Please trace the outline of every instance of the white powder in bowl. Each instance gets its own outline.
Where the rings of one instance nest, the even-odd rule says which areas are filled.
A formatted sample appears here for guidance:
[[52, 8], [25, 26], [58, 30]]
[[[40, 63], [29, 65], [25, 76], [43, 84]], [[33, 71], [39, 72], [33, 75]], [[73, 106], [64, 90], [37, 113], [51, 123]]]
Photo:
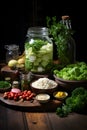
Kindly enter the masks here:
[[57, 85], [58, 84], [54, 81], [48, 78], [39, 78], [38, 80], [32, 83], [32, 87], [40, 89], [51, 89], [56, 87]]

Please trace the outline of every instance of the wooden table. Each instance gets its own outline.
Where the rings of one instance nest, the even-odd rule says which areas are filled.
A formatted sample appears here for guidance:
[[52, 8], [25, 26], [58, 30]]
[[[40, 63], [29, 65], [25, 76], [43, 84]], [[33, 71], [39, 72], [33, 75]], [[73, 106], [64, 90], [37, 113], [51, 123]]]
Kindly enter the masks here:
[[74, 113], [70, 115], [69, 116], [64, 118], [60, 118], [55, 112], [44, 112], [44, 109], [43, 112], [29, 112], [25, 111], [17, 110], [10, 108], [8, 108], [8, 107], [4, 105], [0, 102], [0, 130], [37, 130], [41, 129], [42, 130], [87, 130], [87, 115], [82, 115]]
[[45, 111], [45, 109], [47, 110], [48, 107], [45, 106], [41, 111], [37, 111], [31, 108], [30, 109], [29, 111], [26, 111], [26, 109], [20, 109], [20, 105], [19, 108], [15, 106], [14, 105], [14, 110], [13, 107], [7, 107], [10, 105], [6, 104], [2, 104], [4, 103], [0, 100], [0, 130], [40, 130], [38, 129], [43, 130], [87, 130], [87, 115], [83, 115], [75, 113], [70, 114], [68, 117], [62, 118], [61, 119], [58, 115], [57, 116], [55, 111], [54, 108], [55, 108], [53, 103], [49, 105], [50, 110], [52, 110], [53, 109], [54, 111]]

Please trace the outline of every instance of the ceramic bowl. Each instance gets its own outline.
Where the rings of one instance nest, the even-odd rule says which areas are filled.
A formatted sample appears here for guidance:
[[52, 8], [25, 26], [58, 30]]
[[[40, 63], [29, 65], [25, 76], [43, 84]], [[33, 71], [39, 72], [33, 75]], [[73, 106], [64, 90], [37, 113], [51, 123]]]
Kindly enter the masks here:
[[60, 100], [64, 100], [68, 95], [69, 94], [65, 91], [57, 91], [53, 93], [53, 95], [56, 99]]
[[[0, 93], [3, 93], [11, 90], [12, 87], [10, 83], [9, 84], [9, 85], [4, 87], [0, 87]], [[0, 80], [0, 82], [1, 82], [1, 81]], [[3, 80], [3, 82], [4, 82], [4, 81]]]
[[41, 103], [47, 103], [50, 99], [50, 95], [46, 94], [39, 94], [34, 98], [37, 98], [35, 99]]
[[61, 86], [68, 90], [72, 90], [76, 88], [77, 87], [81, 87], [82, 86], [87, 88], [87, 80], [65, 80], [61, 78], [59, 78], [55, 75], [53, 75], [55, 79], [55, 80], [59, 85], [60, 86]]
[[55, 81], [55, 86], [54, 86], [51, 88], [44, 88], [44, 83], [43, 86], [40, 87], [40, 88], [33, 85], [33, 83], [37, 81], [36, 79], [35, 81], [31, 82], [30, 85], [31, 89], [35, 94], [44, 93], [49, 94], [50, 95], [54, 93], [52, 92], [55, 92], [58, 88], [58, 82], [57, 84], [55, 80], [54, 83]]

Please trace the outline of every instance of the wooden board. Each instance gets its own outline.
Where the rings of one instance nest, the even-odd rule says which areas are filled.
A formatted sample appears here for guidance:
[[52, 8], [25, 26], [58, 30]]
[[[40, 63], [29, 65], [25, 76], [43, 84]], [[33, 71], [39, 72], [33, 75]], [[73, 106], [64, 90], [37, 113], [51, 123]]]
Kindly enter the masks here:
[[40, 103], [35, 99], [32, 101], [33, 100], [29, 101], [21, 101], [23, 100], [16, 101], [8, 99], [4, 99], [3, 96], [2, 92], [1, 94], [0, 92], [0, 101], [5, 104], [5, 105], [14, 109], [20, 109], [21, 110], [32, 111], [30, 112], [35, 111], [39, 111], [37, 112], [41, 111], [45, 112], [43, 111], [47, 111], [51, 112], [52, 110], [52, 112], [56, 110], [58, 106], [59, 106], [63, 103], [61, 101], [55, 100], [50, 100], [49, 102], [41, 104], [42, 103]]
[[[43, 112], [47, 112], [45, 111], [51, 112], [55, 111], [57, 107], [61, 105], [63, 103], [60, 101], [56, 100], [52, 100], [52, 98], [49, 102], [42, 104], [41, 104], [36, 100], [35, 99], [32, 101], [21, 101], [23, 100], [16, 101], [8, 99], [4, 99], [3, 97], [3, 93], [0, 93], [0, 102], [1, 104], [7, 106], [5, 107], [10, 107], [10, 108], [24, 111], [28, 111], [33, 112], [33, 111], [37, 112], [35, 111], [41, 112], [39, 111]], [[5, 67], [2, 67], [1, 71], [2, 73], [0, 75], [2, 77], [8, 76], [12, 78], [12, 80], [19, 75], [18, 71], [14, 70], [12, 70], [7, 66], [3, 66]]]

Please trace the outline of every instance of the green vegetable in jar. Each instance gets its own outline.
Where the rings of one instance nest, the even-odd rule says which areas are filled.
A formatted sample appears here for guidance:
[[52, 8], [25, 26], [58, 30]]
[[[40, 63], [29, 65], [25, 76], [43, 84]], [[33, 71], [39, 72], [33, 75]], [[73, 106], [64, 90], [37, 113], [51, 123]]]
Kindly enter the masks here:
[[48, 29], [49, 28], [43, 27], [30, 27], [28, 30], [27, 34], [27, 38], [25, 42], [25, 70], [27, 71], [31, 71], [32, 73], [36, 73], [43, 74], [48, 72], [49, 73], [52, 67], [53, 59], [53, 45], [51, 39], [49, 38]]
[[[46, 41], [41, 40], [38, 39], [33, 41], [35, 43], [33, 44], [26, 43], [25, 46], [25, 52], [26, 56], [25, 65], [26, 69], [31, 70], [33, 72], [42, 72], [46, 70], [44, 69], [50, 69], [52, 62], [53, 55], [53, 51], [52, 48], [53, 48], [52, 44], [51, 44]], [[50, 63], [50, 67], [49, 65]]]

